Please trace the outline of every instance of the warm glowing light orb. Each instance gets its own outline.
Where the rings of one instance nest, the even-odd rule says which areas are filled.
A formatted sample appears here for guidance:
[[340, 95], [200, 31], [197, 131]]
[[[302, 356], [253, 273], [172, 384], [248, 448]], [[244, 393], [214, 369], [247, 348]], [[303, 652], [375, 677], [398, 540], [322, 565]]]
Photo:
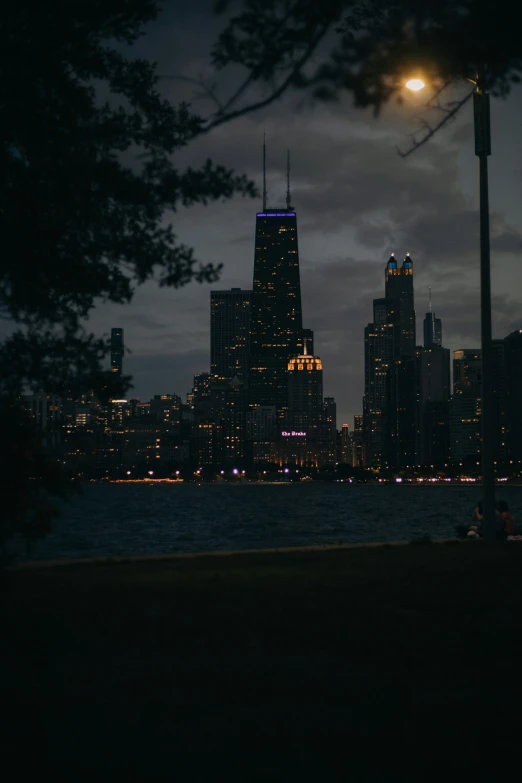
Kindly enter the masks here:
[[416, 92], [419, 91], [425, 87], [425, 83], [420, 79], [416, 78], [412, 79], [410, 79], [406, 84], [405, 86], [412, 91]]

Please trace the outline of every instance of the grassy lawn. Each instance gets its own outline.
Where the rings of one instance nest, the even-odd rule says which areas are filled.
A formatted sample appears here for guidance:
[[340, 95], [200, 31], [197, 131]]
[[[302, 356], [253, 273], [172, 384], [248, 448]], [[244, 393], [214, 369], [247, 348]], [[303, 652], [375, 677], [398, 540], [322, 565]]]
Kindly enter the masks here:
[[112, 565], [81, 565], [8, 571], [1, 590], [2, 664], [2, 770], [15, 763], [20, 781], [35, 767], [39, 774], [60, 774], [72, 781], [106, 771], [112, 780], [239, 781], [450, 781], [519, 779], [519, 772], [504, 777], [507, 767], [517, 771], [522, 699], [522, 545], [488, 546], [476, 543], [204, 557]]

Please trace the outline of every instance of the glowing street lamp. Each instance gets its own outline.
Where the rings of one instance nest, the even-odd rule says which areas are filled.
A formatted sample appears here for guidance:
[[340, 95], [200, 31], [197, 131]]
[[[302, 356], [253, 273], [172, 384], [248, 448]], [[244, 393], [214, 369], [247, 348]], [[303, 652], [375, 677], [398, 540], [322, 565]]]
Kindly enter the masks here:
[[410, 91], [417, 92], [421, 90], [425, 87], [425, 83], [421, 79], [417, 78], [413, 78], [406, 82], [406, 86]]
[[[482, 487], [485, 537], [491, 541], [496, 539], [495, 500], [495, 480], [493, 456], [495, 433], [494, 388], [494, 359], [492, 341], [490, 247], [489, 195], [488, 190], [488, 157], [491, 153], [490, 114], [489, 96], [485, 88], [484, 68], [481, 68], [475, 80], [467, 79], [476, 86], [473, 95], [474, 109], [475, 154], [479, 159], [480, 244], [481, 314], [482, 389]], [[416, 92], [424, 87], [422, 80], [415, 78], [407, 81], [405, 87]]]

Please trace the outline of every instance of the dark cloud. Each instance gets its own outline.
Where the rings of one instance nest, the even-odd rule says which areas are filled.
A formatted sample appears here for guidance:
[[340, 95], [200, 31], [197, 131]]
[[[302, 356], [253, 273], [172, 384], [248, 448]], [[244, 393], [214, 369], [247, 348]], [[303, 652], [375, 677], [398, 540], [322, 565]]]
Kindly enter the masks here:
[[166, 325], [155, 320], [155, 319], [144, 313], [125, 313], [121, 316], [121, 320], [124, 325], [130, 322], [144, 329], [151, 330], [164, 329]]

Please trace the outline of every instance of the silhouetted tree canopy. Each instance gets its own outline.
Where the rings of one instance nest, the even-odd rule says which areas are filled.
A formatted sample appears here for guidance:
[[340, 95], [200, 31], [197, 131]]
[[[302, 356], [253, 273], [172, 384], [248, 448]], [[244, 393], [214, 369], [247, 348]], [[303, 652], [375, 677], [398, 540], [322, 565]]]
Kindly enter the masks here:
[[[506, 97], [512, 84], [519, 81], [522, 68], [521, 12], [519, 6], [505, 0], [340, 0], [237, 0], [218, 0], [215, 7], [218, 14], [226, 10], [230, 16], [213, 49], [213, 61], [218, 70], [228, 66], [244, 66], [245, 79], [208, 121], [205, 127], [210, 128], [234, 117], [270, 104], [290, 88], [306, 90], [317, 99], [337, 99], [344, 90], [352, 93], [356, 107], [373, 107], [376, 112], [394, 95], [398, 97], [408, 75], [422, 72], [438, 90], [459, 79], [475, 77], [478, 67], [486, 65], [487, 87], [496, 95]], [[249, 98], [249, 91], [255, 86], [263, 88], [260, 97]]]
[[0, 346], [0, 380], [0, 391], [16, 392], [27, 386], [50, 390], [83, 379], [99, 369], [107, 344], [82, 331], [82, 321], [97, 301], [129, 302], [136, 286], [155, 275], [161, 285], [180, 287], [192, 281], [214, 281], [221, 266], [197, 261], [191, 248], [178, 243], [167, 211], [255, 191], [247, 179], [209, 161], [200, 169], [177, 170], [173, 156], [200, 131], [201, 121], [186, 105], [173, 106], [158, 94], [155, 64], [133, 57], [131, 47], [147, 23], [157, 16], [160, 5], [154, 0], [60, 0], [50, 3], [32, 3], [21, 0], [4, 8], [1, 19], [0, 73], [2, 86], [0, 102], [0, 219], [1, 252], [0, 279], [0, 315], [17, 323], [19, 329]]
[[26, 390], [54, 392], [94, 389], [102, 399], [122, 395], [130, 380], [117, 381], [101, 368], [108, 342], [87, 332], [83, 321], [98, 301], [129, 302], [137, 285], [155, 276], [161, 286], [180, 287], [192, 281], [215, 281], [221, 266], [198, 261], [191, 248], [179, 243], [169, 219], [180, 209], [239, 194], [254, 195], [254, 187], [247, 179], [208, 160], [201, 169], [177, 169], [174, 155], [201, 131], [202, 122], [185, 104], [173, 106], [158, 94], [155, 64], [133, 56], [132, 44], [160, 11], [157, 0], [54, 0], [48, 3], [19, 0], [4, 7], [0, 20], [0, 315], [7, 326], [0, 347], [0, 430], [2, 434], [0, 560], [7, 560], [6, 541], [17, 531], [29, 539], [46, 533], [57, 510], [51, 498], [69, 491], [71, 484], [57, 462], [47, 459], [39, 430], [19, 405], [19, 395]]

